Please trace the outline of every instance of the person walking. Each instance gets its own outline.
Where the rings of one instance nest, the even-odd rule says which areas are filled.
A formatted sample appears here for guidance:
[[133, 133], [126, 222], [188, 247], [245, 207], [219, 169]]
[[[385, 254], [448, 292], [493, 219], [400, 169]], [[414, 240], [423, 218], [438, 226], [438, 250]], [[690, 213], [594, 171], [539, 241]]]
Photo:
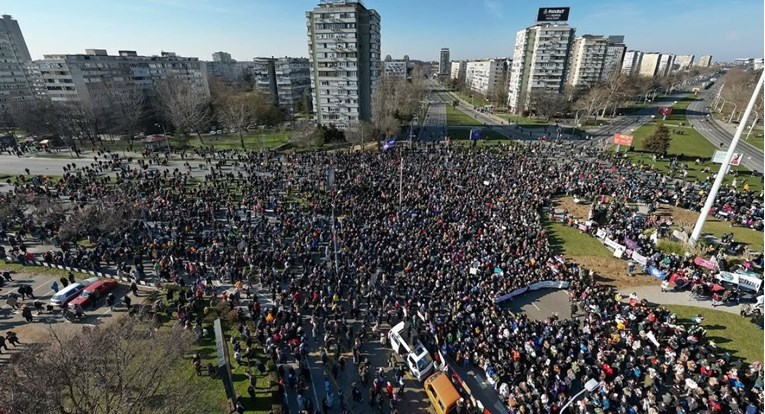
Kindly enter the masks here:
[[127, 310], [130, 311], [131, 307], [132, 301], [128, 294], [125, 294], [123, 298], [123, 303], [124, 303]]
[[55, 293], [53, 294], [58, 293], [59, 289], [60, 291], [57, 281], [53, 281], [53, 283], [51, 285], [51, 290]]
[[106, 299], [106, 303], [109, 307], [111, 311], [113, 311], [116, 300], [116, 299], [113, 293], [109, 293], [109, 294]]
[[22, 309], [22, 315], [25, 319], [27, 323], [32, 323], [33, 321], [33, 316], [31, 310], [31, 308], [25, 305]]
[[18, 339], [17, 334], [13, 331], [8, 331], [6, 334], [6, 341], [15, 347], [17, 346], [21, 343]]
[[4, 336], [0, 335], [0, 349], [5, 349], [6, 351], [10, 351], [9, 350], [6, 344], [6, 339]]

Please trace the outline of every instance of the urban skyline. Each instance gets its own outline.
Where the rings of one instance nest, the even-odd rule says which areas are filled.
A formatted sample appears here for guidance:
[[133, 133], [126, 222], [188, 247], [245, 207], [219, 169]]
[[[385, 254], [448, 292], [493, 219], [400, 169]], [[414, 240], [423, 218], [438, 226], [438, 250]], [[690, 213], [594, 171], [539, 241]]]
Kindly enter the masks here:
[[[139, 0], [129, 4], [111, 3], [105, 4], [84, 0], [73, 4], [53, 3], [42, 9], [22, 0], [8, 0], [3, 11], [20, 22], [32, 59], [40, 59], [45, 54], [75, 54], [89, 48], [105, 49], [112, 53], [122, 50], [135, 50], [144, 55], [159, 54], [161, 50], [176, 52], [180, 56], [188, 56], [208, 60], [213, 52], [225, 49], [236, 60], [250, 60], [256, 56], [283, 56], [308, 57], [308, 51], [305, 45], [305, 12], [316, 5], [316, 0], [303, 0], [287, 3], [278, 3], [264, 0], [252, 2], [229, 0], [214, 3], [207, 0], [184, 2], [173, 0]], [[623, 34], [630, 49], [678, 54], [713, 55], [716, 61], [731, 61], [736, 58], [763, 56], [763, 4], [743, 1], [723, 4], [718, 2], [677, 0], [670, 2], [649, 2], [612, 4], [604, 1], [572, 2], [569, 24], [577, 28], [577, 35], [618, 33]], [[473, 59], [491, 56], [512, 56], [514, 33], [532, 24], [537, 7], [562, 6], [545, 1], [503, 3], [495, 0], [484, 0], [476, 4], [455, 1], [406, 3], [406, 7], [401, 7], [401, 1], [365, 0], [366, 7], [375, 9], [383, 16], [381, 54], [399, 58], [407, 53], [412, 59], [438, 61], [441, 47], [449, 47], [452, 60]], [[412, 24], [411, 16], [429, 15], [428, 20], [437, 24]], [[50, 29], [63, 20], [69, 22], [66, 31], [56, 30], [56, 36], [50, 36]], [[139, 18], [142, 23], [140, 32], [134, 22]], [[473, 28], [471, 21], [481, 22]]]

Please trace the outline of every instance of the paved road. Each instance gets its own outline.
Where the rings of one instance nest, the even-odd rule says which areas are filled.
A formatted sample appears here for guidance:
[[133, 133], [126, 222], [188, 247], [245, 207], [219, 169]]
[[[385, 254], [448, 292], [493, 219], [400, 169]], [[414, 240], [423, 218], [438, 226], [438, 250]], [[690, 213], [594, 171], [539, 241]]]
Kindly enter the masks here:
[[[706, 107], [711, 104], [718, 92], [720, 86], [718, 85], [705, 91], [699, 95], [699, 99], [691, 103], [688, 107], [686, 115], [692, 126], [697, 130], [709, 141], [718, 148], [728, 150], [733, 139], [733, 135], [729, 130], [714, 119], [706, 120], [709, 111]], [[737, 145], [736, 152], [743, 154], [744, 158], [742, 165], [751, 170], [763, 172], [763, 151], [762, 151], [741, 139]], [[721, 142], [725, 145], [720, 146]]]
[[428, 111], [423, 122], [418, 135], [418, 140], [430, 142], [443, 140], [447, 133], [447, 120], [445, 104], [432, 92], [429, 92], [429, 102]]

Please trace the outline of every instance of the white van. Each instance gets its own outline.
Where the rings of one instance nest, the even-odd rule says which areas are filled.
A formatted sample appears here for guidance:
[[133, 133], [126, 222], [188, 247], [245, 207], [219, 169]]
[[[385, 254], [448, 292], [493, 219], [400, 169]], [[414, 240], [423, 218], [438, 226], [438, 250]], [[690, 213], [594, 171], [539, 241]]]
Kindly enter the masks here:
[[80, 282], [71, 284], [55, 293], [50, 300], [51, 305], [63, 307], [70, 301], [76, 297], [88, 286], [99, 279], [98, 277], [91, 277]]
[[78, 283], [73, 283], [64, 288], [60, 290], [51, 297], [50, 301], [51, 305], [63, 307], [70, 301], [79, 295], [84, 289], [85, 285]]
[[410, 324], [403, 321], [396, 325], [389, 331], [388, 336], [391, 347], [396, 353], [404, 358], [412, 374], [417, 380], [422, 381], [427, 378], [434, 368], [434, 362], [426, 348], [418, 340], [413, 347], [413, 342], [409, 336]]

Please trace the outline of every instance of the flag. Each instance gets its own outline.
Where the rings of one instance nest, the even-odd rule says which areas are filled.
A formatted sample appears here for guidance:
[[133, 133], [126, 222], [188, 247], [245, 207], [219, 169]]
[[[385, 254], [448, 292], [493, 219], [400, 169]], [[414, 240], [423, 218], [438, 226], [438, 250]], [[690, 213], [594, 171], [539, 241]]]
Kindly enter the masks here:
[[384, 142], [383, 146], [383, 150], [387, 150], [395, 147], [396, 143], [396, 138], [394, 137]]
[[481, 139], [481, 130], [479, 129], [471, 129], [470, 132], [470, 139], [474, 141]]

